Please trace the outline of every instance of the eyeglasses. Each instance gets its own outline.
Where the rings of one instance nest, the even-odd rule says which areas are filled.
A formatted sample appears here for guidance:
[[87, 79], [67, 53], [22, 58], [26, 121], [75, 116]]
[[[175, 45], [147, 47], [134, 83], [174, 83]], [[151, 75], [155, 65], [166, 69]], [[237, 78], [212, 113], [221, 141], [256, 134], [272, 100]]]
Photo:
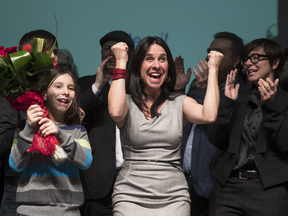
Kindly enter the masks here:
[[250, 59], [250, 61], [254, 64], [255, 64], [259, 61], [264, 60], [266, 59], [259, 59], [259, 57], [269, 57], [266, 55], [257, 54], [253, 54], [249, 57], [243, 57], [241, 60], [241, 64], [244, 68], [244, 66], [248, 59]]

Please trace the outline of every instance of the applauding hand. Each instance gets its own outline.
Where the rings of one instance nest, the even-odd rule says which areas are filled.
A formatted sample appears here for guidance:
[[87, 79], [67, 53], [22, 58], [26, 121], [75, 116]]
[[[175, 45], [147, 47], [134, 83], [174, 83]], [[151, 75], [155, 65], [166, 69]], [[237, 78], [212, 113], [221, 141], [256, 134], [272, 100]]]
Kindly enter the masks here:
[[199, 71], [200, 75], [198, 73], [196, 69], [194, 67], [193, 70], [196, 80], [196, 89], [202, 89], [206, 87], [207, 87], [208, 75], [208, 63], [206, 60], [204, 63], [204, 61], [200, 59], [200, 65], [198, 62], [196, 65]]
[[182, 57], [180, 56], [178, 57], [176, 57], [174, 61], [177, 77], [175, 86], [174, 88], [175, 90], [184, 89], [189, 82], [190, 81], [191, 73], [191, 68], [188, 68], [187, 73], [188, 74], [185, 74], [184, 69], [184, 61]]
[[231, 70], [230, 74], [227, 75], [225, 86], [225, 96], [233, 100], [236, 100], [238, 97], [238, 93], [240, 86], [240, 85], [238, 82], [235, 86], [235, 82], [237, 73], [237, 69], [233, 70]]
[[261, 77], [258, 82], [258, 88], [260, 95], [261, 98], [260, 102], [262, 103], [270, 101], [275, 99], [276, 94], [277, 92], [277, 88], [279, 83], [279, 79], [276, 79], [274, 83], [268, 78], [267, 77], [265, 82]]
[[108, 56], [101, 64], [97, 69], [97, 74], [96, 79], [94, 84], [97, 89], [101, 90], [104, 85], [105, 85], [109, 78], [110, 74], [108, 73], [104, 73], [103, 69], [108, 60], [112, 58], [112, 56]]

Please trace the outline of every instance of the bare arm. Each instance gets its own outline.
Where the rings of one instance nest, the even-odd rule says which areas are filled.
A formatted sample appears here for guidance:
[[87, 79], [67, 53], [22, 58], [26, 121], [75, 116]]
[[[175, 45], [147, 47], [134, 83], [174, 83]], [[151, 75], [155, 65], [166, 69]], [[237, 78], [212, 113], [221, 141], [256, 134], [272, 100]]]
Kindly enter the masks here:
[[211, 51], [208, 56], [209, 56], [208, 67], [209, 68], [208, 79], [207, 89], [203, 105], [198, 104], [194, 99], [187, 97], [185, 98], [183, 106], [184, 117], [186, 122], [189, 121], [198, 124], [205, 124], [214, 122], [217, 116], [218, 109], [219, 103], [219, 98], [218, 73], [218, 68], [221, 60], [224, 54], [215, 51]]
[[[119, 128], [120, 128], [124, 125], [126, 116], [128, 111], [128, 107], [126, 103], [125, 79], [115, 79], [117, 80], [113, 80], [108, 94], [108, 107], [109, 113], [111, 117]], [[116, 59], [116, 68], [119, 69], [126, 69], [126, 65], [128, 60], [128, 46], [124, 42], [120, 42], [116, 44], [111, 48], [113, 52]]]

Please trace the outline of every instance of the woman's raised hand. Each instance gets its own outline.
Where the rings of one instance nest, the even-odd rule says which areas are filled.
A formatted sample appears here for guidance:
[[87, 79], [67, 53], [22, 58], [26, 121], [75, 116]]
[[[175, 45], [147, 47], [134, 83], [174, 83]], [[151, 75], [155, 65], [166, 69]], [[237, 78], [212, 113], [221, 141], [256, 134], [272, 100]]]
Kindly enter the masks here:
[[116, 68], [121, 69], [126, 69], [126, 65], [128, 61], [128, 46], [127, 44], [123, 42], [119, 42], [111, 47], [111, 49], [116, 59]]
[[279, 79], [276, 79], [274, 83], [270, 78], [266, 78], [266, 80], [263, 80], [261, 77], [258, 82], [258, 90], [260, 94], [261, 100], [260, 102], [262, 103], [274, 100], [276, 96], [278, 84], [279, 84]]
[[221, 60], [224, 56], [222, 53], [215, 51], [210, 51], [208, 55], [208, 59], [209, 59], [208, 63], [208, 67], [209, 69], [214, 68], [218, 68], [220, 64]]

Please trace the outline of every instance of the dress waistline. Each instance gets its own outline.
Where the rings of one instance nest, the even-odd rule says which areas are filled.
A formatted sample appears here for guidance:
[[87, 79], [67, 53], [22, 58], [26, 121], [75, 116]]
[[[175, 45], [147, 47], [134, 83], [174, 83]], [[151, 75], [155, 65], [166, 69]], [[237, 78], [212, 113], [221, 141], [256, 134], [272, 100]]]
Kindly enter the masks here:
[[147, 162], [162, 163], [175, 164], [179, 164], [177, 163], [181, 164], [180, 163], [179, 160], [165, 161], [161, 160], [157, 160], [143, 159], [125, 159], [125, 161], [142, 161]]

